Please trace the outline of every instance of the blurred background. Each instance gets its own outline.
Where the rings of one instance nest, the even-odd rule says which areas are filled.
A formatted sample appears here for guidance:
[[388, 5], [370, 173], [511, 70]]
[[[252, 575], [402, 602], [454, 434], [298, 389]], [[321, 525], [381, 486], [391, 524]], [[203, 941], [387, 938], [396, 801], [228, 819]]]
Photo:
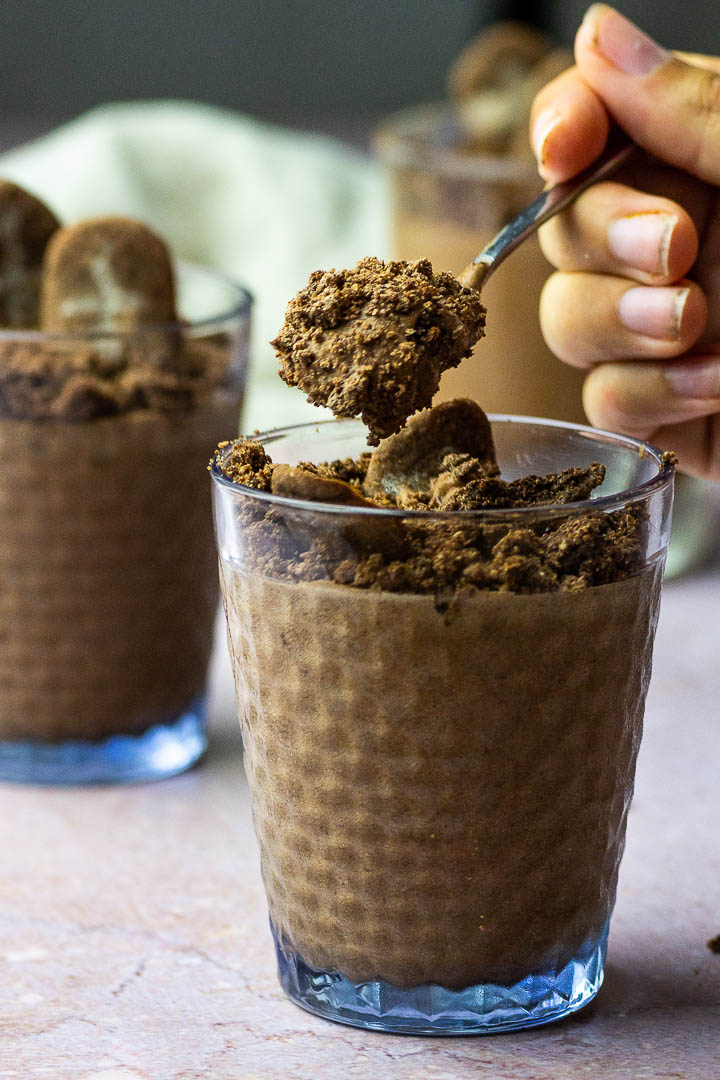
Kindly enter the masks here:
[[[378, 0], [329, 0], [265, 0], [260, 4], [232, 0], [124, 0], [109, 5], [82, 0], [4, 0], [0, 7], [0, 90], [4, 144], [104, 102], [176, 96], [237, 109], [265, 119], [338, 130], [337, 117], [355, 121], [443, 95], [447, 71], [455, 55], [470, 38], [492, 20], [514, 18], [544, 28], [560, 42], [568, 45], [587, 5], [583, 0]], [[672, 0], [619, 0], [617, 6], [667, 45], [685, 50], [710, 51], [709, 40], [720, 36], [720, 8], [716, 0], [697, 0], [693, 5]]]

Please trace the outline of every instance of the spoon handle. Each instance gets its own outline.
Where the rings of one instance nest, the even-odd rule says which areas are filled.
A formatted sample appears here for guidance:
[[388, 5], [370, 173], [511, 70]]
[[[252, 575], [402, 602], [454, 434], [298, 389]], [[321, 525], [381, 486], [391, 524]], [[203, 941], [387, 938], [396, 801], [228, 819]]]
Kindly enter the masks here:
[[508, 223], [459, 276], [459, 280], [466, 286], [479, 290], [496, 267], [527, 238], [539, 229], [541, 225], [575, 201], [588, 187], [612, 174], [630, 157], [636, 146], [625, 134], [618, 130], [612, 133], [602, 154], [579, 174], [569, 180], [549, 187], [514, 219]]

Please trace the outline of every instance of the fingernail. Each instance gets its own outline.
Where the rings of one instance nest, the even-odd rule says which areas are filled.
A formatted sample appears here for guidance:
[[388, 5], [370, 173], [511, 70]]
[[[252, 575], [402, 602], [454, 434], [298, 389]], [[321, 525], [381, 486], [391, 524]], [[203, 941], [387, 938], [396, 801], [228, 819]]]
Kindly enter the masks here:
[[670, 59], [671, 54], [617, 11], [602, 4], [593, 4], [589, 9], [583, 21], [583, 28], [589, 34], [593, 48], [602, 54], [609, 63], [629, 75], [648, 75]]
[[541, 112], [534, 122], [531, 137], [533, 149], [538, 162], [540, 173], [543, 177], [547, 156], [547, 147], [550, 134], [562, 124], [562, 115], [555, 109], [550, 108]]
[[678, 221], [677, 217], [660, 212], [629, 215], [616, 220], [610, 225], [608, 235], [610, 248], [615, 256], [625, 264], [650, 273], [668, 274], [668, 258], [673, 231]]
[[624, 326], [632, 331], [662, 340], [675, 340], [679, 339], [682, 318], [689, 293], [689, 289], [658, 288], [641, 286], [628, 289], [621, 297], [618, 308], [619, 317]]
[[709, 359], [690, 362], [674, 363], [666, 365], [664, 369], [666, 379], [672, 390], [679, 396], [698, 399], [715, 398], [720, 398], [720, 359]]

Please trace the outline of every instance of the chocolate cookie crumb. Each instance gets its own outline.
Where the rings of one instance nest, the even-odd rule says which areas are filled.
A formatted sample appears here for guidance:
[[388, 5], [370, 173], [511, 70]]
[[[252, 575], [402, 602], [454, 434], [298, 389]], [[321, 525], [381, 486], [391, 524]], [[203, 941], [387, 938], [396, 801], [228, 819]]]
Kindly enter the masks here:
[[328, 406], [337, 416], [360, 416], [368, 428], [370, 445], [399, 430], [408, 417], [431, 403], [443, 371], [458, 365], [484, 333], [486, 311], [477, 293], [461, 285], [454, 276], [446, 272], [434, 273], [428, 260], [384, 262], [373, 257], [362, 259], [353, 270], [313, 272], [307, 285], [288, 305], [284, 325], [272, 343], [280, 362], [280, 374], [286, 384], [304, 389], [311, 403]]
[[261, 444], [251, 439], [240, 439], [231, 444], [229, 452], [225, 453], [228, 443], [221, 444], [215, 455], [215, 461], [222, 461], [222, 471], [231, 481], [262, 491], [270, 491], [274, 466]]
[[111, 334], [123, 334], [144, 325], [160, 325], [175, 321], [174, 280], [171, 258], [163, 240], [142, 223], [118, 215], [87, 220], [56, 230], [45, 251], [40, 311], [42, 329], [53, 332], [83, 334], [100, 331]]
[[[182, 413], [208, 403], [218, 394], [234, 393], [229, 382], [227, 359], [230, 342], [226, 334], [215, 334], [205, 338], [181, 337], [169, 330], [146, 335], [119, 337], [110, 341], [112, 352], [105, 351], [105, 342], [48, 336], [44, 338], [0, 342], [0, 419], [59, 420], [76, 423], [142, 410], [166, 413]], [[171, 335], [174, 340], [165, 350], [164, 345]]]
[[471, 479], [469, 483], [452, 489], [439, 505], [442, 510], [476, 510], [489, 508], [510, 509], [533, 505], [566, 504], [587, 500], [594, 489], [603, 483], [606, 467], [596, 462], [586, 468], [574, 467], [560, 473], [543, 476], [533, 475], [510, 482], [504, 481], [497, 476], [479, 479]]
[[720, 933], [718, 935], [710, 939], [707, 943], [707, 947], [712, 953], [720, 955]]
[[118, 399], [109, 386], [101, 380], [89, 375], [72, 375], [51, 403], [50, 410], [53, 415], [74, 423], [83, 422], [105, 416], [110, 416], [118, 412]]
[[0, 180], [0, 324], [43, 332], [7, 336], [0, 344], [0, 419], [81, 423], [137, 411], [170, 414], [188, 412], [225, 396], [232, 401], [236, 396], [233, 376], [227, 368], [232, 335], [221, 330], [198, 337], [176, 317], [172, 261], [167, 245], [144, 224], [120, 217], [97, 218], [61, 228], [51, 212], [27, 192], [8, 182]]
[[371, 456], [371, 452], [364, 452], [356, 459], [348, 458], [318, 465], [312, 465], [306, 462], [301, 462], [300, 466], [306, 469], [313, 469], [318, 475], [341, 480], [359, 489], [363, 488]]
[[[462, 593], [477, 591], [528, 593], [582, 590], [628, 577], [640, 570], [648, 512], [639, 504], [607, 514], [590, 508], [582, 515], [537, 517], [515, 523], [512, 518], [495, 523], [443, 513], [404, 517], [377, 515], [359, 490], [376, 495], [381, 506], [436, 510], [562, 506], [585, 500], [603, 481], [606, 469], [600, 464], [507, 482], [496, 476], [482, 476], [483, 470], [497, 469], [491, 442], [480, 425], [468, 445], [483, 455], [482, 461], [466, 452], [449, 453], [443, 440], [415, 438], [442, 429], [441, 421], [453, 412], [446, 406], [439, 406], [411, 422], [406, 431], [389, 439], [369, 458], [299, 466], [273, 465], [259, 442], [247, 439], [220, 446], [214, 461], [231, 480], [258, 489], [339, 507], [333, 520], [284, 507], [264, 507], [258, 502], [241, 510], [250, 522], [249, 559], [258, 570], [271, 577], [296, 581], [331, 581], [341, 587], [392, 592], [431, 593], [445, 606]], [[372, 483], [372, 472], [382, 479], [382, 471], [373, 467], [394, 443], [401, 453], [386, 455], [393, 484]], [[370, 514], [342, 513], [341, 507], [370, 509]], [[431, 413], [440, 414], [434, 428]]]

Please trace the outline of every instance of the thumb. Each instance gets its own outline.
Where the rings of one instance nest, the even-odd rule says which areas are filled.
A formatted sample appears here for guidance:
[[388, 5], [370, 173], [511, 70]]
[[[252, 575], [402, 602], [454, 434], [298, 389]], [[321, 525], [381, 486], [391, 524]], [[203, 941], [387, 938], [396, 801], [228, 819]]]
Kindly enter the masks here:
[[715, 71], [684, 62], [657, 44], [621, 14], [605, 4], [592, 4], [576, 36], [575, 49], [579, 73], [601, 99], [617, 122], [639, 145], [661, 159], [715, 185], [720, 185], [720, 61]]

